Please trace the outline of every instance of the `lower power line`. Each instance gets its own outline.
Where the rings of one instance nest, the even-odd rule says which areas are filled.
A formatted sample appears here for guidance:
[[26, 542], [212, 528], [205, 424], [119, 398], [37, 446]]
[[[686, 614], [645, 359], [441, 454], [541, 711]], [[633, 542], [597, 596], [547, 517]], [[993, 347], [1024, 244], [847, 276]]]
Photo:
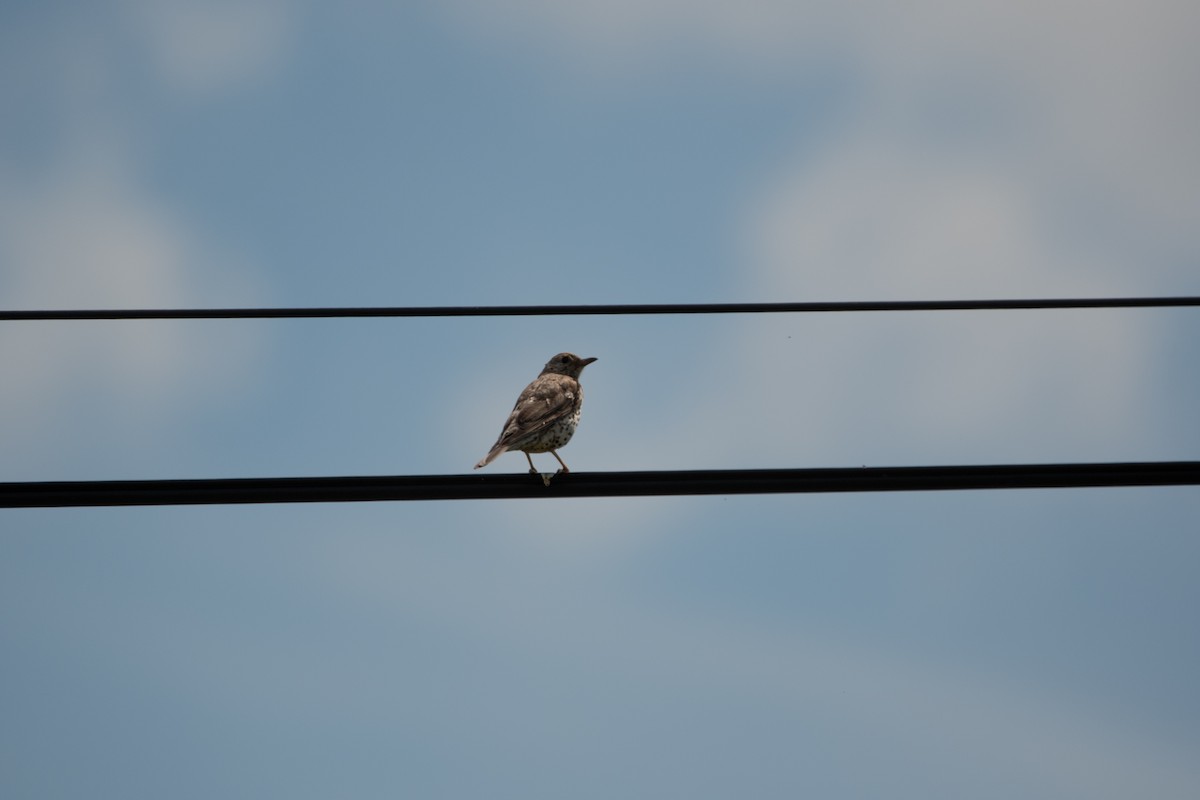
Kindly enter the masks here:
[[518, 474], [140, 480], [0, 483], [0, 508], [124, 506], [491, 499], [543, 499], [547, 498], [924, 491], [1200, 485], [1200, 461], [786, 469], [613, 472], [575, 472], [553, 476]]

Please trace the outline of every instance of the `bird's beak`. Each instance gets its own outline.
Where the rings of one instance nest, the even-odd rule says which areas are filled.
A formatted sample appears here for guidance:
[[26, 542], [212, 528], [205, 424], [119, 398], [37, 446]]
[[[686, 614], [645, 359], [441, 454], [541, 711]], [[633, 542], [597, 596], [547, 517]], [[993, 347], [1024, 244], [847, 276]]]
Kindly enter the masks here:
[[595, 357], [590, 357], [588, 358], [581, 359], [580, 366], [582, 367], [596, 361], [598, 359]]

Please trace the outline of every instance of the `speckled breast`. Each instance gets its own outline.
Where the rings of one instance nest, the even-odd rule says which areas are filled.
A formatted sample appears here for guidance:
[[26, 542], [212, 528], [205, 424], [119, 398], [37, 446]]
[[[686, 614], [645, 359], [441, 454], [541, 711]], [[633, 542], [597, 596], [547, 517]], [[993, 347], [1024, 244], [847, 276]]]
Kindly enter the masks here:
[[580, 420], [581, 410], [578, 406], [573, 414], [566, 416], [549, 427], [535, 440], [521, 450], [532, 453], [542, 453], [561, 448], [571, 440]]

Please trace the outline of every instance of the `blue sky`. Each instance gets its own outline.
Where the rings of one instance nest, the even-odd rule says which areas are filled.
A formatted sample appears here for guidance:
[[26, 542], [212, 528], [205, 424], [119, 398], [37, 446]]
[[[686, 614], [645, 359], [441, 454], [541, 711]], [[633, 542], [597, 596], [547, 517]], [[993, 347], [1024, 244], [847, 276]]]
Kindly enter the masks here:
[[[0, 12], [0, 290], [4, 308], [691, 302], [1200, 294], [1199, 11], [1179, 3], [892, 3], [468, 0], [435, 3], [134, 0], [110, 3], [8, 4]], [[616, 796], [1182, 798], [1200, 791], [1200, 648], [1196, 488], [926, 494], [0, 511], [0, 791], [12, 797]], [[563, 456], [578, 471], [1182, 459], [1200, 454], [1197, 316], [1187, 309], [799, 316], [16, 323], [0, 326], [0, 480], [465, 473], [488, 449], [517, 393], [558, 350], [592, 356], [583, 426]], [[519, 472], [525, 460], [510, 454], [487, 469]]]

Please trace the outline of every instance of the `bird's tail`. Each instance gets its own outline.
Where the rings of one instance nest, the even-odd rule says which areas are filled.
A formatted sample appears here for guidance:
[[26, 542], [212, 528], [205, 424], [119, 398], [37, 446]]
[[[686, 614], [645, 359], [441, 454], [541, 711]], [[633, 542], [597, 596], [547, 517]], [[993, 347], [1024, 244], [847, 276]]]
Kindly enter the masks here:
[[489, 464], [496, 458], [507, 450], [507, 445], [497, 443], [482, 460], [477, 463], [474, 468], [477, 469], [481, 468]]

